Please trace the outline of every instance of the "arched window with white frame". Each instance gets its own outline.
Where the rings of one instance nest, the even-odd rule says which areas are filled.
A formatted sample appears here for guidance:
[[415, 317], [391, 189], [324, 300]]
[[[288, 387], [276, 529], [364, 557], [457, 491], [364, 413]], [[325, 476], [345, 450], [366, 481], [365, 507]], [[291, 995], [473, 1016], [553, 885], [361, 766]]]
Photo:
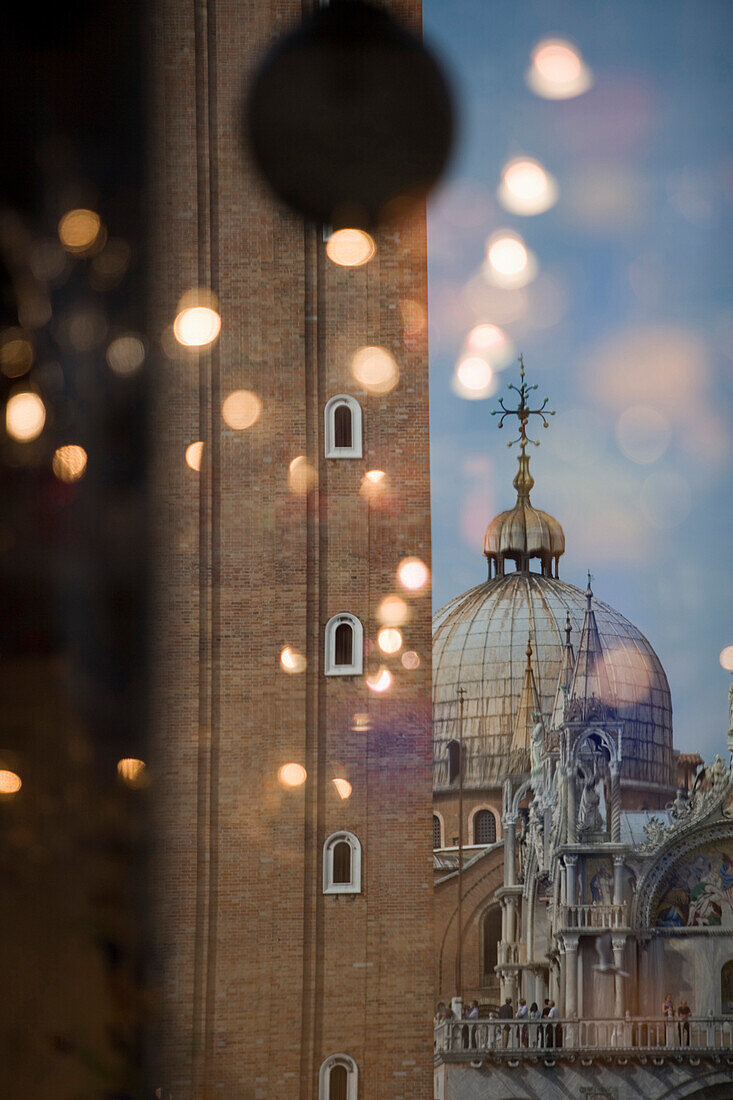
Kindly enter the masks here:
[[363, 667], [363, 629], [360, 620], [350, 613], [341, 613], [332, 617], [326, 625], [325, 638], [325, 675], [361, 675]]
[[358, 1094], [358, 1069], [354, 1060], [347, 1055], [339, 1053], [332, 1055], [322, 1063], [319, 1074], [319, 1100], [357, 1100]]
[[330, 835], [325, 841], [323, 851], [323, 893], [328, 894], [361, 893], [361, 846], [359, 840], [353, 833], [342, 831]]
[[327, 403], [324, 410], [325, 420], [325, 458], [362, 458], [362, 412], [358, 401], [349, 395], [342, 394], [332, 397]]
[[494, 814], [490, 809], [485, 808], [481, 808], [475, 811], [472, 821], [473, 840], [473, 844], [478, 845], [486, 845], [495, 843], [497, 838], [496, 822], [496, 818]]

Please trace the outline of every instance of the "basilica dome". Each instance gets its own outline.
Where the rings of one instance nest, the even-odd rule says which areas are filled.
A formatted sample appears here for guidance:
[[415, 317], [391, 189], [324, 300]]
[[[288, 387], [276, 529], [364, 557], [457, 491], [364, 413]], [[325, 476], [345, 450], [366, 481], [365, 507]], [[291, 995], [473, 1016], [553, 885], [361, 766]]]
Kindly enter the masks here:
[[[566, 703], [584, 716], [600, 715], [622, 733], [621, 787], [662, 791], [674, 788], [671, 698], [667, 679], [659, 658], [645, 636], [617, 610], [594, 598], [589, 585], [585, 591], [558, 578], [558, 563], [566, 545], [562, 528], [555, 518], [533, 507], [529, 495], [535, 483], [529, 472], [527, 421], [532, 414], [544, 417], [545, 402], [535, 411], [528, 406], [531, 387], [526, 384], [522, 365], [521, 387], [510, 386], [521, 398], [517, 409], [508, 411], [501, 401], [502, 416], [517, 415], [520, 425], [519, 469], [513, 483], [518, 495], [515, 506], [489, 522], [482, 547], [489, 564], [489, 580], [454, 598], [433, 616], [433, 694], [434, 788], [448, 790], [453, 778], [447, 743], [463, 735], [463, 785], [471, 790], [498, 786], [509, 772], [518, 770], [516, 745], [529, 743], [517, 737], [517, 727], [538, 706], [550, 736], [568, 714]], [[529, 656], [537, 696], [528, 704], [523, 695]], [[461, 727], [459, 689], [463, 689], [463, 719]]]
[[[577, 653], [587, 602], [586, 591], [564, 581], [528, 571], [508, 574], [485, 582], [454, 598], [433, 616], [433, 719], [436, 789], [448, 787], [447, 742], [458, 736], [458, 687], [465, 690], [463, 731], [467, 787], [495, 786], [508, 772], [511, 745], [523, 684], [528, 637], [532, 643], [532, 664], [541, 712], [548, 730], [552, 721], [564, 653], [568, 618], [571, 642]], [[596, 598], [593, 602], [608, 696], [600, 701], [613, 710], [623, 730], [622, 780], [642, 783], [672, 785], [672, 709], [668, 681], [657, 654], [642, 633], [626, 617]]]

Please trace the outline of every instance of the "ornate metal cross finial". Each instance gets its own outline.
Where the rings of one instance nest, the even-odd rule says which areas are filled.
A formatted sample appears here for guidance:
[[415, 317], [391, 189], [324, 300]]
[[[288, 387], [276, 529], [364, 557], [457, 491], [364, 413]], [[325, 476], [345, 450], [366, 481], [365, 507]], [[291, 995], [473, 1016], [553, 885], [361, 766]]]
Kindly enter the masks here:
[[523, 360], [523, 356], [519, 356], [521, 385], [517, 387], [511, 383], [507, 387], [519, 394], [519, 402], [516, 409], [510, 409], [506, 408], [503, 397], [499, 399], [500, 409], [492, 410], [492, 415], [500, 415], [498, 427], [502, 429], [505, 419], [509, 416], [517, 416], [519, 423], [519, 436], [515, 439], [508, 442], [507, 447], [519, 442], [523, 455], [529, 442], [539, 447], [539, 441], [531, 439], [527, 434], [526, 428], [529, 418], [533, 415], [541, 416], [544, 428], [550, 427], [545, 412], [546, 408], [548, 417], [555, 415], [555, 411], [547, 408], [549, 398], [545, 397], [541, 405], [535, 409], [530, 408], [528, 401], [529, 394], [533, 391], [539, 389], [537, 385], [528, 385], [525, 380], [525, 372]]

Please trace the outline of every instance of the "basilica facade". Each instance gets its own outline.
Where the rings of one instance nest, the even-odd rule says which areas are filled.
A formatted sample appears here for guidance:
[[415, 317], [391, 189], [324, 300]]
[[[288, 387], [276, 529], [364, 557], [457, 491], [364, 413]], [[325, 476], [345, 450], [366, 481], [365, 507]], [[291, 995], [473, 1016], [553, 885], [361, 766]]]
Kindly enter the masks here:
[[516, 408], [502, 413], [518, 416], [520, 449], [515, 506], [492, 520], [483, 539], [490, 579], [452, 600], [434, 616], [434, 828], [436, 989], [439, 1000], [453, 1005], [453, 1017], [435, 1027], [435, 1096], [443, 1100], [516, 1097], [733, 1097], [733, 787], [730, 768], [718, 754], [711, 764], [673, 749], [671, 696], [664, 670], [649, 641], [624, 616], [595, 597], [589, 576], [584, 590], [558, 578], [558, 563], [566, 545], [560, 523], [531, 504], [527, 425], [545, 406], [533, 409], [523, 366]]

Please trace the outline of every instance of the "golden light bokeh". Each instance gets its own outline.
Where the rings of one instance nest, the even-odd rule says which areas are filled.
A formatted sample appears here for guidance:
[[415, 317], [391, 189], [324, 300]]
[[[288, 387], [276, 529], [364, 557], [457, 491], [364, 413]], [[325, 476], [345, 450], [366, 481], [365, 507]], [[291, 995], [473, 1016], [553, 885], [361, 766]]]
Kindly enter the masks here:
[[216, 340], [219, 335], [221, 327], [221, 319], [219, 313], [211, 307], [198, 305], [182, 309], [177, 315], [173, 324], [173, 330], [175, 338], [182, 346], [191, 348], [208, 346]]
[[75, 444], [68, 444], [58, 448], [54, 454], [52, 462], [52, 471], [58, 479], [66, 483], [71, 483], [77, 481], [84, 475], [87, 464], [87, 454], [84, 448]]
[[290, 646], [285, 646], [282, 650], [280, 656], [280, 663], [285, 672], [292, 674], [298, 674], [305, 671], [307, 664], [307, 658]]
[[377, 610], [377, 618], [384, 626], [394, 626], [398, 627], [404, 624], [409, 618], [409, 607], [405, 600], [397, 596], [393, 595], [387, 597], [381, 601]]
[[733, 672], [733, 645], [729, 645], [724, 647], [719, 656], [720, 665], [727, 671]]
[[396, 360], [386, 349], [378, 346], [366, 346], [359, 349], [352, 358], [351, 365], [351, 373], [355, 380], [371, 393], [382, 395], [391, 392], [396, 386], [399, 380], [399, 370]]
[[401, 662], [404, 668], [411, 671], [416, 670], [420, 664], [420, 656], [414, 651], [406, 651], [401, 658]]
[[504, 166], [502, 173], [502, 179], [497, 192], [498, 199], [507, 210], [515, 214], [527, 216], [537, 215], [548, 210], [557, 202], [558, 192], [556, 181], [542, 166], [538, 161], [528, 157], [514, 159]]
[[12, 379], [20, 377], [29, 371], [34, 361], [34, 346], [20, 328], [11, 328], [2, 333], [0, 337], [0, 369], [5, 376]]
[[340, 799], [345, 800], [351, 796], [352, 792], [352, 784], [344, 778], [337, 777], [332, 780], [332, 782]]
[[502, 229], [494, 233], [486, 243], [486, 262], [483, 267], [483, 276], [491, 285], [507, 290], [518, 290], [535, 278], [538, 268], [536, 257], [529, 251], [520, 235], [510, 230]]
[[383, 481], [386, 475], [384, 470], [377, 469], [373, 469], [366, 472], [364, 476], [367, 481], [373, 485], [378, 485]]
[[393, 627], [384, 627], [378, 632], [377, 639], [379, 647], [385, 654], [393, 654], [398, 652], [404, 642], [400, 631]]
[[472, 351], [483, 352], [490, 352], [498, 348], [502, 348], [507, 341], [506, 333], [496, 325], [489, 323], [481, 323], [471, 328], [466, 341], [467, 345]]
[[382, 665], [378, 670], [366, 679], [366, 683], [370, 690], [379, 694], [386, 692], [392, 685], [393, 681], [393, 677], [389, 670]]
[[494, 372], [491, 366], [484, 358], [477, 356], [467, 356], [458, 361], [452, 387], [459, 396], [472, 400], [484, 399], [495, 392]]
[[490, 242], [487, 252], [488, 261], [497, 273], [508, 276], [517, 276], [525, 270], [528, 262], [528, 252], [521, 239], [515, 235], [506, 233], [497, 237]]
[[317, 484], [317, 471], [307, 460], [306, 456], [300, 455], [291, 461], [289, 465], [288, 480], [290, 489], [298, 495], [305, 495]]
[[42, 432], [46, 418], [46, 411], [44, 403], [38, 394], [28, 391], [23, 391], [10, 396], [6, 406], [6, 428], [9, 435], [19, 442], [29, 442], [37, 438]]
[[63, 215], [58, 224], [58, 235], [62, 245], [69, 252], [75, 255], [84, 255], [90, 253], [103, 242], [104, 233], [100, 217], [96, 212], [85, 208], [81, 208], [68, 211]]
[[278, 778], [280, 783], [284, 786], [291, 788], [302, 786], [305, 782], [307, 778], [307, 774], [306, 770], [301, 764], [294, 762], [289, 762], [280, 767], [278, 771]]
[[106, 359], [111, 370], [116, 374], [123, 376], [134, 374], [143, 364], [146, 354], [146, 346], [143, 338], [134, 333], [127, 333], [117, 337], [107, 346]]
[[353, 715], [352, 722], [352, 730], [356, 732], [367, 732], [371, 727], [371, 722], [369, 714], [366, 712], [357, 712]]
[[532, 63], [526, 74], [526, 81], [531, 90], [541, 97], [551, 99], [563, 99], [575, 97], [585, 92], [592, 86], [593, 80], [591, 71], [585, 63], [576, 47], [565, 39], [549, 38], [539, 42], [532, 51]]
[[222, 405], [222, 416], [228, 427], [238, 431], [248, 429], [259, 419], [262, 408], [262, 403], [256, 394], [248, 390], [236, 390], [229, 394], [225, 399]]
[[5, 769], [0, 769], [0, 795], [14, 795], [22, 788], [22, 781], [19, 775], [11, 770]]
[[372, 237], [363, 230], [351, 228], [338, 229], [330, 235], [326, 245], [326, 252], [329, 259], [337, 265], [347, 267], [356, 267], [361, 266], [369, 262], [376, 252], [376, 245]]
[[138, 758], [121, 758], [117, 764], [117, 774], [121, 781], [131, 788], [140, 788], [146, 786], [149, 778], [145, 762]]
[[424, 587], [428, 581], [429, 577], [429, 572], [427, 567], [423, 561], [416, 557], [407, 557], [401, 561], [398, 567], [397, 574], [399, 581], [404, 587], [410, 591], [418, 591]]
[[204, 443], [201, 441], [192, 442], [186, 449], [185, 454], [185, 460], [189, 468], [197, 472], [200, 471], [203, 455]]

